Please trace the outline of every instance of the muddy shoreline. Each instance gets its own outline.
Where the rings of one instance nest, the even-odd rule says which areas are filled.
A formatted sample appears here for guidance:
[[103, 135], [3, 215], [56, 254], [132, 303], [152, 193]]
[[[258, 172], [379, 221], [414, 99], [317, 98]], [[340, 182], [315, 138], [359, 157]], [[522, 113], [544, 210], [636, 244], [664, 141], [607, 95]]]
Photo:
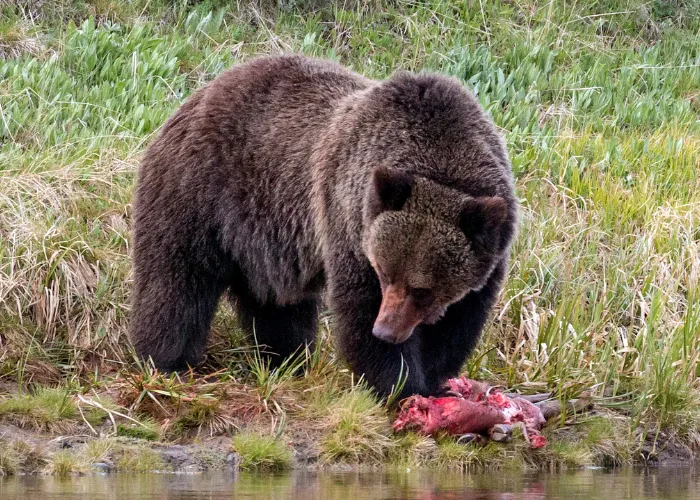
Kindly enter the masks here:
[[[0, 446], [6, 450], [12, 448], [22, 451], [25, 457], [9, 473], [16, 475], [47, 474], [72, 475], [99, 474], [116, 474], [124, 472], [181, 473], [199, 473], [215, 470], [227, 470], [234, 471], [240, 468], [241, 458], [232, 445], [231, 437], [222, 435], [201, 437], [187, 443], [156, 442], [140, 439], [110, 436], [106, 433], [100, 436], [91, 435], [87, 426], [74, 433], [59, 435], [28, 430], [12, 424], [0, 423]], [[656, 442], [649, 441], [640, 449], [640, 458], [632, 465], [642, 467], [690, 467], [700, 465], [697, 455], [673, 439], [662, 441], [666, 436], [660, 435]], [[327, 463], [322, 460], [314, 442], [296, 439], [288, 441], [293, 451], [292, 469], [314, 471], [318, 470], [341, 471], [346, 472], [398, 468], [390, 464], [368, 464], [344, 462]], [[83, 464], [68, 474], [51, 468], [51, 461], [58, 454], [69, 455]], [[145, 464], [131, 468], [122, 466], [124, 454], [141, 455], [147, 453], [153, 463], [153, 469]], [[103, 455], [87, 462], [82, 458], [90, 444], [109, 443]], [[3, 471], [3, 457], [0, 451], [0, 475], [7, 475], [8, 471]], [[109, 425], [105, 424], [104, 428], [97, 431], [109, 431]]]
[[[592, 466], [615, 467], [626, 465], [662, 467], [700, 464], [693, 439], [683, 439], [665, 431], [657, 431], [650, 425], [634, 428], [628, 415], [588, 402], [584, 405], [563, 405], [549, 416], [542, 431], [548, 444], [540, 449], [532, 449], [525, 437], [515, 434], [506, 443], [479, 439], [466, 443], [446, 434], [427, 437], [411, 432], [393, 432], [391, 424], [397, 413], [378, 402], [370, 392], [360, 387], [339, 389], [331, 398], [319, 400], [312, 391], [280, 388], [268, 399], [241, 382], [196, 380], [182, 386], [167, 386], [161, 378], [146, 389], [114, 379], [107, 390], [81, 393], [67, 388], [38, 387], [20, 392], [11, 384], [0, 385], [0, 475], [48, 474], [61, 476], [131, 472], [197, 473], [214, 470], [329, 470], [350, 471], [367, 470], [446, 469], [470, 471], [489, 470], [568, 470]], [[151, 397], [139, 396], [147, 391]]]

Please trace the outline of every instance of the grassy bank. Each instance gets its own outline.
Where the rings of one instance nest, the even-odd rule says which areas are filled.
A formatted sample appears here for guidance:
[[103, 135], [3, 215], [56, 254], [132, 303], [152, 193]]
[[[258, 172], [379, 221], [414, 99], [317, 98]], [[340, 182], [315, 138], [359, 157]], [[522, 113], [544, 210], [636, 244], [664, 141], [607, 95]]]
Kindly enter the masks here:
[[[16, 471], [25, 446], [41, 449], [39, 441], [11, 438], [8, 428], [52, 434], [74, 432], [147, 442], [200, 442], [229, 432], [244, 467], [280, 468], [301, 457], [322, 464], [349, 463], [455, 467], [504, 466], [572, 466], [589, 463], [615, 464], [654, 459], [671, 442], [690, 449], [700, 445], [700, 1], [610, 0], [580, 2], [400, 0], [312, 1], [222, 1], [106, 0], [0, 1], [0, 426], [0, 439], [15, 439], [0, 452], [0, 471]], [[453, 440], [391, 435], [387, 410], [351, 377], [336, 355], [326, 326], [320, 350], [307, 354], [306, 378], [293, 378], [288, 370], [272, 372], [263, 365], [223, 304], [215, 322], [208, 375], [165, 378], [135, 363], [126, 342], [130, 280], [130, 205], [138, 156], [166, 118], [194, 91], [229, 66], [257, 55], [292, 50], [336, 59], [369, 77], [384, 78], [396, 70], [437, 70], [462, 78], [505, 132], [522, 202], [522, 228], [514, 249], [510, 276], [491, 325], [464, 373], [526, 392], [553, 391], [562, 401], [589, 391], [598, 409], [592, 414], [552, 422], [548, 428], [551, 446], [536, 454], [518, 443], [482, 448], [459, 446]], [[24, 469], [67, 471], [70, 451], [51, 452]]]

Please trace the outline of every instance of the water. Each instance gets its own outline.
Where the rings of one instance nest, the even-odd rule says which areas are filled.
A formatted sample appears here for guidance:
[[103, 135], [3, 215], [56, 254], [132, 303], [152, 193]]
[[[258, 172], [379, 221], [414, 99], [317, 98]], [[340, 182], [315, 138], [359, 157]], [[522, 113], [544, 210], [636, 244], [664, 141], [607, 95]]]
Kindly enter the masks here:
[[700, 470], [688, 468], [661, 468], [652, 470], [625, 469], [612, 471], [590, 470], [552, 474], [546, 473], [522, 474], [505, 472], [476, 474], [442, 473], [438, 472], [366, 473], [297, 472], [283, 475], [259, 475], [244, 473], [223, 472], [186, 475], [159, 474], [88, 476], [63, 479], [35, 476], [0, 478], [0, 500], [107, 499], [121, 500], [134, 499], [184, 500], [237, 498], [254, 499], [346, 500], [384, 499], [447, 500], [467, 498], [474, 499], [563, 499], [567, 500], [601, 498], [608, 500], [631, 499], [700, 499]]

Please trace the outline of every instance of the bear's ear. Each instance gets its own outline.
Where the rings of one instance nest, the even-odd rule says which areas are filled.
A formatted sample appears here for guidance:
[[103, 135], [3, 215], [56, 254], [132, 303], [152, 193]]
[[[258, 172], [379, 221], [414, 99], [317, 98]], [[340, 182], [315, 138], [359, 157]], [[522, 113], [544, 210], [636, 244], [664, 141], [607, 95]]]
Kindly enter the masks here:
[[373, 171], [372, 180], [372, 192], [370, 198], [370, 212], [375, 216], [385, 211], [397, 211], [402, 209], [412, 192], [414, 183], [414, 179], [412, 175], [398, 170], [386, 167], [378, 167]]
[[501, 228], [508, 216], [508, 212], [507, 205], [504, 199], [500, 197], [479, 197], [468, 199], [463, 205], [459, 221], [459, 226], [466, 236], [484, 250], [495, 250], [498, 246], [501, 238]]

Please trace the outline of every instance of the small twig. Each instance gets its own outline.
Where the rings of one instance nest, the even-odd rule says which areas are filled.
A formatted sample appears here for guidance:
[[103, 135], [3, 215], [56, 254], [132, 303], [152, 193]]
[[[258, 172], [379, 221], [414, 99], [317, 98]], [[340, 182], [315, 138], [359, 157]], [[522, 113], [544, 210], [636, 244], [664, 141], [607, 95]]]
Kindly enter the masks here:
[[77, 407], [83, 420], [95, 435], [99, 435], [99, 434], [93, 427], [86, 418], [80, 405], [77, 405]]
[[524, 422], [518, 422], [512, 425], [513, 428], [519, 427], [522, 431], [523, 437], [526, 442], [529, 446], [531, 446], [531, 442], [530, 438], [528, 434], [527, 428]]
[[482, 0], [479, 0], [482, 18], [484, 25], [484, 29], [486, 36], [488, 45], [491, 46], [491, 42], [489, 29], [487, 24], [486, 22], [486, 18], [483, 5]]
[[114, 410], [110, 410], [106, 408], [101, 404], [95, 401], [85, 399], [82, 395], [78, 395], [78, 398], [84, 403], [102, 410], [106, 412], [112, 421], [115, 433], [116, 434], [117, 430], [117, 426], [112, 414], [119, 416], [148, 429], [146, 425], [131, 417], [122, 413], [118, 412]]

